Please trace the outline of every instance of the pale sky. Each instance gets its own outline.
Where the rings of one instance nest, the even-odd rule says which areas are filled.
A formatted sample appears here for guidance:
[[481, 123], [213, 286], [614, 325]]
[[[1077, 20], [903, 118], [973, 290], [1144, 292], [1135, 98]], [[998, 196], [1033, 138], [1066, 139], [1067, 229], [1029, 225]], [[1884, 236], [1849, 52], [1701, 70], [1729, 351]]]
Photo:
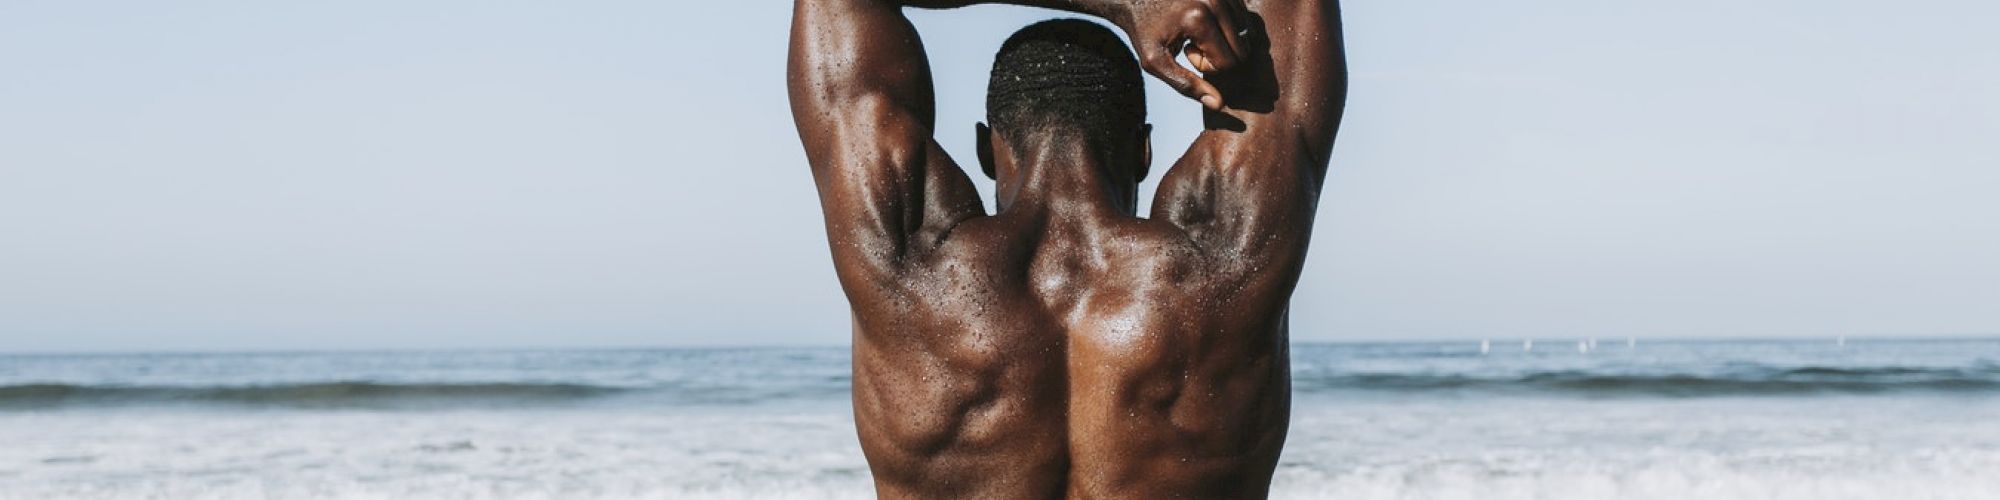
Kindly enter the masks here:
[[[785, 103], [783, 65], [789, 2], [161, 1], [11, 0], [0, 10], [0, 351], [459, 348], [846, 344], [848, 321], [824, 242], [818, 205]], [[1371, 0], [1346, 4], [1353, 90], [1293, 317], [1295, 340], [1629, 337], [1947, 336], [2000, 334], [2000, 33], [2000, 4], [1968, 0], [1410, 2]], [[992, 52], [1013, 29], [1055, 14], [1031, 9], [987, 7], [916, 14], [938, 73], [941, 142], [968, 165]], [[1197, 108], [1156, 84], [1149, 90], [1162, 165], [1197, 131]]]

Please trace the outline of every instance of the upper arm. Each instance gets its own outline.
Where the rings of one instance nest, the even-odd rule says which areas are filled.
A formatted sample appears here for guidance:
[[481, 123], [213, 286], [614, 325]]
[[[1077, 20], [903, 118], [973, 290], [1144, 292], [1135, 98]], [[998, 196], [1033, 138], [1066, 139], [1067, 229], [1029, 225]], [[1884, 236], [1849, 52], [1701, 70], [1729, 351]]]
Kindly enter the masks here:
[[1330, 152], [1343, 111], [1347, 81], [1337, 0], [1250, 0], [1248, 6], [1262, 22], [1247, 58], [1230, 72], [1207, 75], [1230, 103], [1224, 112], [1205, 112], [1206, 128], [1186, 154], [1163, 177], [1152, 213], [1185, 229], [1198, 244], [1245, 271], [1288, 271], [1293, 277], [1302, 264]]
[[872, 0], [799, 0], [796, 4], [787, 74], [792, 110], [818, 190], [837, 269], [844, 283], [891, 277], [911, 256], [931, 248], [953, 224], [984, 211], [966, 175], [933, 140], [934, 105], [929, 70], [916, 32], [896, 5]]

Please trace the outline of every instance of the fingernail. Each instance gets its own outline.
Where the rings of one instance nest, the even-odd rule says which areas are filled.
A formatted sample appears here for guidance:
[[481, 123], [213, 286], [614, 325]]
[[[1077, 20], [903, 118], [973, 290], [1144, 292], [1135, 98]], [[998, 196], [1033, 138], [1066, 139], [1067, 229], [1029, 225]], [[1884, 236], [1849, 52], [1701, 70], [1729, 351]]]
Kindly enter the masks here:
[[1219, 98], [1213, 95], [1205, 95], [1200, 98], [1200, 101], [1206, 108], [1219, 110], [1221, 107], [1221, 103]]

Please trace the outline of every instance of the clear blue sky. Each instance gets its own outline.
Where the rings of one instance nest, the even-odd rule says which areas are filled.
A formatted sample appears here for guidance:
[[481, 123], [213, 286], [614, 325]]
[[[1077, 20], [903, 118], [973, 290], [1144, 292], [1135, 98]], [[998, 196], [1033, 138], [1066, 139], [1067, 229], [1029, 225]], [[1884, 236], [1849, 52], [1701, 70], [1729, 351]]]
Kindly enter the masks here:
[[[782, 88], [788, 2], [273, 2], [227, 1], [125, 2], [14, 0], [0, 8], [0, 350], [475, 348], [550, 346], [845, 344], [848, 325]], [[1970, 1], [1396, 2], [1372, 0], [1347, 4], [1353, 89], [1307, 272], [1293, 308], [1299, 340], [1514, 337], [1941, 335], [2000, 334], [2000, 49], [2000, 4]], [[1012, 30], [1049, 14], [1028, 9], [988, 7], [917, 15], [938, 72], [942, 142], [966, 160], [992, 50]], [[1197, 107], [1152, 87], [1156, 147], [1167, 162], [1195, 133]]]

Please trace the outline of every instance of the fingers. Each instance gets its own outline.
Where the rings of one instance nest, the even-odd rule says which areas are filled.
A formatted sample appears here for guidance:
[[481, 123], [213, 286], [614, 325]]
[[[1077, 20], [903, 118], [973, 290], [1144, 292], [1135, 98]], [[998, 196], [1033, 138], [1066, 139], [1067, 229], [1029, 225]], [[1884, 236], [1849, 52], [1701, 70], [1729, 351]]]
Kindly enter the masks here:
[[1256, 24], [1251, 12], [1243, 0], [1216, 0], [1228, 15], [1231, 25], [1229, 32], [1238, 38], [1238, 48], [1244, 50], [1239, 55], [1243, 57], [1248, 57], [1248, 47], [1241, 44], [1241, 39], [1252, 34], [1251, 30], [1255, 29]]
[[[1216, 9], [1207, 10], [1190, 10], [1181, 21], [1181, 31], [1187, 39], [1186, 48], [1191, 63], [1196, 63], [1196, 69], [1205, 72], [1223, 71], [1235, 66], [1242, 54], [1235, 45], [1233, 26], [1228, 20], [1228, 15]], [[1194, 54], [1199, 54], [1202, 61], [1195, 61]]]
[[[1248, 57], [1248, 50], [1239, 27], [1249, 25], [1248, 12], [1241, 0], [1196, 0], [1175, 19], [1169, 20], [1171, 28], [1153, 33], [1166, 35], [1140, 48], [1142, 65], [1147, 72], [1161, 79], [1181, 94], [1199, 100], [1209, 110], [1221, 110], [1225, 102], [1221, 93], [1200, 74], [1226, 71]], [[1176, 60], [1183, 53], [1195, 71], [1191, 71]]]
[[1224, 41], [1237, 59], [1244, 59], [1249, 57], [1250, 48], [1245, 39], [1252, 35], [1251, 31], [1256, 23], [1243, 0], [1206, 0], [1209, 4], [1211, 14]]
[[1229, 5], [1232, 0], [1221, 0], [1222, 6], [1214, 17], [1216, 27], [1231, 56], [1230, 64], [1233, 65], [1238, 60], [1248, 58], [1248, 49], [1240, 38], [1246, 34], [1238, 28], [1242, 26], [1247, 26], [1249, 22], [1248, 18], [1240, 14], [1236, 7]]
[[1212, 110], [1220, 110], [1223, 102], [1221, 94], [1215, 87], [1194, 72], [1179, 64], [1170, 53], [1162, 49], [1150, 50], [1141, 62], [1145, 70], [1166, 83], [1172, 88], [1185, 96], [1199, 100], [1205, 108]]

